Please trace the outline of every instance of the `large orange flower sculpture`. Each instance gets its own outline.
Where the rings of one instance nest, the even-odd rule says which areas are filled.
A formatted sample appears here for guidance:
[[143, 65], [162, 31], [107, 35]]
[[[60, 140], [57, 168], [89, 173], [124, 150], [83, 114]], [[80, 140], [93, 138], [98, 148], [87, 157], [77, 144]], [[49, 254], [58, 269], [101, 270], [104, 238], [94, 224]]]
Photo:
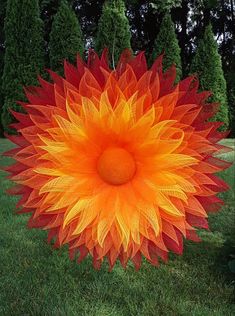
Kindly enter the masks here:
[[6, 153], [16, 160], [15, 164], [7, 168], [11, 179], [18, 184], [9, 193], [23, 195], [18, 204], [21, 213], [32, 212], [28, 226], [49, 230], [48, 241], [55, 239], [55, 248], [68, 243], [70, 256], [73, 259], [78, 252], [79, 263], [89, 252], [93, 258], [94, 267], [99, 268], [106, 256], [111, 270], [118, 258], [124, 268], [130, 258], [138, 270], [143, 255], [154, 265], [158, 265], [159, 258], [166, 262], [169, 250], [181, 255], [183, 248], [183, 237], [198, 241], [195, 227], [208, 228], [207, 212], [217, 210], [222, 202], [215, 194], [226, 189], [227, 185], [213, 174], [231, 165], [213, 156], [228, 149], [217, 142], [226, 136], [217, 130], [223, 123], [208, 122], [208, 118], [212, 117], [217, 106], [205, 102], [209, 92], [198, 93], [198, 82], [196, 78], [190, 77], [175, 85], [175, 67], [170, 68], [166, 73], [162, 73], [162, 55], [158, 58], [148, 71], [143, 52], [134, 57], [128, 50], [124, 51], [115, 70], [109, 69], [106, 49], [100, 59], [95, 52], [90, 51], [87, 64], [78, 57], [77, 68], [65, 62], [64, 67], [65, 79], [53, 72], [49, 71], [54, 83], [50, 83], [38, 78], [41, 86], [28, 88], [26, 92], [29, 103], [21, 103], [27, 114], [12, 112], [18, 122], [13, 125], [20, 135], [7, 137], [19, 146]]

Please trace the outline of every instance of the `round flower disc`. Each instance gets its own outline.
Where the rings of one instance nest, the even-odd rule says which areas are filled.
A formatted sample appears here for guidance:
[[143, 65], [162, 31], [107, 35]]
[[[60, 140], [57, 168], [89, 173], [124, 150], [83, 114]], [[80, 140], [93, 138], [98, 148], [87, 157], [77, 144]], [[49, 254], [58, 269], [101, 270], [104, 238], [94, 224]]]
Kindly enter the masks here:
[[89, 254], [93, 257], [94, 267], [98, 269], [106, 256], [111, 270], [118, 258], [124, 268], [130, 258], [134, 264], [136, 269], [140, 267], [143, 256], [154, 265], [158, 264], [159, 258], [166, 262], [169, 250], [181, 255], [183, 248], [183, 238], [199, 241], [195, 228], [208, 228], [207, 213], [218, 209], [222, 202], [215, 194], [227, 189], [227, 185], [214, 174], [231, 165], [214, 156], [229, 149], [217, 143], [227, 135], [217, 130], [223, 123], [208, 121], [218, 108], [216, 104], [206, 103], [210, 92], [198, 92], [198, 81], [193, 75], [175, 85], [176, 70], [174, 66], [163, 73], [161, 55], [148, 70], [144, 53], [140, 53], [134, 58], [129, 50], [124, 51], [115, 70], [109, 69], [106, 49], [100, 59], [95, 52], [90, 51], [87, 64], [77, 57], [77, 68], [65, 61], [64, 66], [65, 79], [49, 70], [53, 83], [49, 83], [39, 77], [40, 87], [31, 87], [26, 89], [27, 103], [20, 103], [26, 113], [11, 112], [18, 121], [12, 125], [19, 133], [7, 137], [18, 146], [5, 154], [15, 158], [15, 164], [6, 168], [12, 180], [18, 184], [9, 193], [23, 195], [16, 206], [20, 208], [20, 213], [30, 213], [29, 226], [48, 230], [48, 240], [53, 241], [56, 248], [68, 243], [70, 256], [73, 259], [78, 252], [78, 263]]
[[114, 185], [119, 185], [127, 183], [132, 179], [136, 171], [136, 167], [135, 160], [130, 153], [126, 150], [120, 147], [109, 147], [103, 151], [101, 155], [98, 159], [97, 165], [97, 169], [98, 173], [103, 180], [109, 184]]

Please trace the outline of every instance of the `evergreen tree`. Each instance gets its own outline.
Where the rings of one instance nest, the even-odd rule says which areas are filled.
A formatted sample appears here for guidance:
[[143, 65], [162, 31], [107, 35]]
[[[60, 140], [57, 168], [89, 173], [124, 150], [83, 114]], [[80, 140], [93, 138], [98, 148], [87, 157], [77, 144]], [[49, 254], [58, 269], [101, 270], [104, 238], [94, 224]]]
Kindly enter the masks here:
[[62, 0], [59, 7], [58, 11], [55, 15], [52, 23], [52, 27], [50, 35], [49, 46], [50, 65], [53, 70], [63, 74], [63, 60], [65, 59], [72, 63], [76, 60], [77, 53], [82, 55], [84, 51], [84, 45], [82, 37], [82, 34], [78, 20], [75, 14], [72, 9], [69, 5], [66, 0]]
[[208, 90], [212, 92], [213, 96], [209, 98], [209, 101], [214, 102], [220, 102], [220, 108], [213, 119], [217, 121], [221, 121], [225, 123], [224, 129], [227, 128], [229, 122], [228, 115], [227, 93], [226, 88], [226, 82], [224, 76], [222, 67], [221, 58], [218, 52], [218, 48], [213, 33], [211, 23], [205, 29], [204, 36], [199, 41], [195, 56], [194, 56], [191, 67], [191, 73], [195, 73], [199, 76], [200, 84], [200, 88], [203, 90]]
[[131, 42], [130, 44], [131, 36], [129, 22], [125, 14], [125, 3], [121, 0], [108, 0], [104, 3], [101, 17], [98, 24], [98, 29], [95, 46], [97, 53], [98, 51], [99, 55], [106, 46], [109, 50], [110, 61], [112, 59], [112, 66], [115, 66], [123, 49], [127, 48], [131, 48]]
[[2, 78], [4, 62], [4, 53], [5, 49], [4, 44], [4, 23], [7, 0], [1, 0], [0, 3], [0, 137], [4, 136], [3, 135], [3, 127], [1, 121], [1, 115], [3, 104], [2, 81]]
[[152, 0], [151, 2], [151, 6], [158, 11], [163, 12], [169, 11], [173, 8], [180, 7], [182, 2], [182, 0]]
[[232, 73], [227, 74], [227, 84], [228, 90], [227, 88], [228, 94], [228, 100], [229, 118], [229, 123], [230, 137], [234, 138], [235, 136], [235, 66], [234, 68], [234, 72]]
[[[1, 0], [0, 3], [0, 82], [1, 80], [3, 70], [3, 66], [4, 52], [4, 23], [6, 7], [7, 1], [5, 0]], [[0, 91], [1, 93], [1, 89]]]
[[13, 109], [17, 111], [22, 111], [22, 108], [15, 102], [19, 100], [24, 100], [23, 86], [35, 85], [37, 82], [37, 74], [42, 70], [44, 57], [43, 48], [42, 23], [39, 17], [38, 0], [24, 0], [20, 1], [16, 0], [8, 0], [7, 4], [4, 28], [5, 32], [5, 45], [6, 47], [4, 61], [4, 65], [2, 81], [2, 89], [4, 96], [4, 103], [1, 117], [4, 130], [8, 132], [14, 132], [7, 126], [15, 120], [10, 113], [8, 109]]
[[176, 65], [177, 73], [176, 81], [177, 81], [181, 78], [182, 72], [181, 58], [180, 53], [180, 49], [176, 35], [175, 31], [175, 27], [173, 21], [172, 21], [170, 13], [166, 13], [163, 18], [161, 25], [160, 30], [155, 41], [154, 46], [152, 57], [152, 61], [163, 52], [164, 52], [163, 65], [163, 69], [165, 70], [174, 64]]

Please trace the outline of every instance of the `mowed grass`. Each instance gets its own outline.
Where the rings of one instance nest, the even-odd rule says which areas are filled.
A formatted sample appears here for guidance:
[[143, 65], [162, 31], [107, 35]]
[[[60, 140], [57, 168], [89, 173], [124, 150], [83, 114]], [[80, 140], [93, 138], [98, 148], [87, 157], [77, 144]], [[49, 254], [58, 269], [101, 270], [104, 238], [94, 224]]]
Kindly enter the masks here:
[[[100, 271], [93, 270], [91, 258], [87, 259], [80, 264], [69, 260], [66, 247], [59, 250], [53, 250], [51, 245], [46, 244], [46, 231], [30, 230], [26, 227], [28, 215], [15, 215], [15, 206], [17, 198], [6, 195], [5, 190], [12, 185], [10, 181], [5, 179], [6, 173], [0, 170], [0, 312], [0, 316], [9, 315], [93, 315], [97, 316], [164, 315], [235, 315], [234, 294], [234, 283], [227, 267], [227, 261], [235, 235], [234, 222], [235, 218], [234, 183], [234, 165], [220, 175], [230, 184], [232, 189], [222, 194], [226, 203], [222, 210], [218, 213], [211, 215], [209, 219], [211, 231], [199, 231], [204, 242], [196, 243], [186, 241], [183, 256], [179, 256], [171, 254], [169, 263], [154, 267], [144, 260], [140, 271], [135, 272], [131, 262], [124, 271], [118, 262], [112, 272], [108, 272], [108, 266], [105, 261]], [[0, 146], [1, 153], [11, 148], [12, 144], [6, 140], [0, 139]], [[0, 165], [6, 165], [10, 164], [10, 159], [0, 155]], [[225, 160], [234, 160], [234, 152], [223, 154]], [[234, 140], [225, 140], [225, 144], [234, 148]]]

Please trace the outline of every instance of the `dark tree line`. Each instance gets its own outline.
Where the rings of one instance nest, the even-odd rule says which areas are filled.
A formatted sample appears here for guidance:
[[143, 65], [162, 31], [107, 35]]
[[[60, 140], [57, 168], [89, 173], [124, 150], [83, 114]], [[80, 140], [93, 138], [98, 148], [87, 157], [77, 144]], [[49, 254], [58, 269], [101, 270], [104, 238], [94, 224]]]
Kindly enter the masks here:
[[[91, 0], [36, 0], [32, 1], [26, 0], [19, 1], [15, 0], [0, 0], [0, 67], [1, 105], [5, 105], [2, 113], [7, 110], [6, 103], [6, 98], [13, 102], [6, 95], [5, 89], [9, 89], [6, 79], [8, 71], [4, 65], [9, 56], [9, 39], [5, 37], [10, 22], [7, 23], [6, 13], [8, 8], [20, 3], [18, 10], [18, 19], [22, 20], [24, 15], [23, 11], [29, 3], [37, 9], [38, 13], [32, 9], [35, 14], [29, 14], [36, 23], [42, 22], [43, 28], [42, 34], [43, 40], [40, 47], [44, 48], [44, 67], [51, 67], [55, 70], [61, 72], [63, 58], [73, 61], [75, 52], [78, 51], [86, 56], [87, 48], [92, 47], [100, 51], [105, 43], [109, 48], [114, 64], [117, 60], [117, 56], [123, 47], [131, 47], [134, 53], [145, 49], [149, 62], [164, 49], [166, 54], [165, 69], [174, 61], [178, 70], [178, 79], [194, 72], [199, 72], [202, 79], [201, 88], [214, 90], [215, 95], [214, 99], [222, 104], [222, 114], [217, 117], [226, 121], [227, 104], [229, 106], [230, 128], [234, 129], [235, 77], [235, 25], [234, 21], [235, 9], [234, 0], [171, 0], [166, 1], [160, 0], [145, 1], [129, 0], [124, 1], [120, 0], [95, 1]], [[19, 35], [12, 25], [10, 31], [16, 33], [15, 38], [11, 34], [11, 41], [22, 39], [25, 46], [28, 42], [23, 38], [24, 34]], [[30, 34], [32, 38], [28, 46], [29, 55], [34, 56], [33, 48], [29, 45], [40, 35]], [[203, 69], [207, 63], [211, 73], [206, 75]], [[34, 75], [34, 71], [42, 69], [39, 62], [32, 72], [32, 78]], [[21, 91], [17, 94], [13, 93], [12, 98], [16, 100], [21, 96]], [[23, 84], [29, 83], [21, 77], [17, 82]], [[206, 45], [205, 40], [209, 38], [210, 45]], [[223, 71], [222, 72], [220, 57], [221, 55]], [[211, 82], [215, 74], [217, 79]], [[228, 93], [226, 97], [226, 84]], [[206, 50], [208, 54], [202, 54]], [[16, 59], [15, 63], [21, 63]], [[212, 54], [212, 61], [209, 59]]]

